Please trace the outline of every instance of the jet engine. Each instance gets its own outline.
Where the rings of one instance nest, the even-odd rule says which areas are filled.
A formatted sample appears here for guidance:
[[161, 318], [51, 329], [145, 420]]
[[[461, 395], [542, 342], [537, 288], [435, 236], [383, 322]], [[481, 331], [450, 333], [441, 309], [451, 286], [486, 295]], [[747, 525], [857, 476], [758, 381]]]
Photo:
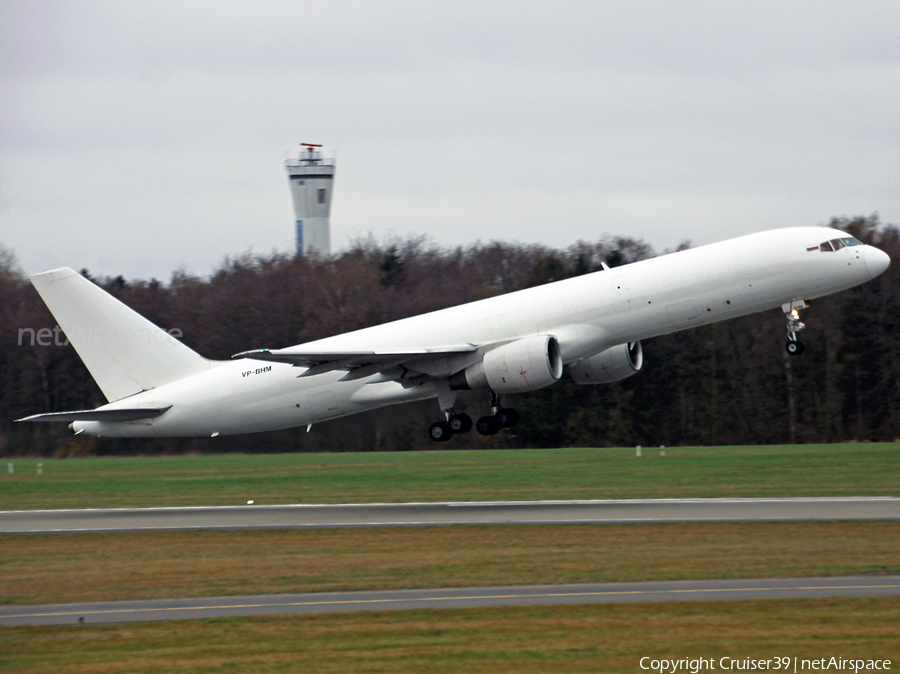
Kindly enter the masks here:
[[482, 361], [452, 375], [449, 379], [450, 389], [461, 390], [488, 388], [498, 393], [512, 393], [529, 391], [539, 389], [554, 383], [561, 378], [563, 371], [563, 364], [558, 342], [553, 336], [539, 335], [512, 342], [488, 351], [484, 356]]
[[640, 341], [623, 344], [608, 349], [588, 358], [577, 361], [567, 366], [567, 372], [577, 384], [595, 384], [608, 383], [620, 380], [635, 374], [642, 368], [643, 360], [642, 347]]

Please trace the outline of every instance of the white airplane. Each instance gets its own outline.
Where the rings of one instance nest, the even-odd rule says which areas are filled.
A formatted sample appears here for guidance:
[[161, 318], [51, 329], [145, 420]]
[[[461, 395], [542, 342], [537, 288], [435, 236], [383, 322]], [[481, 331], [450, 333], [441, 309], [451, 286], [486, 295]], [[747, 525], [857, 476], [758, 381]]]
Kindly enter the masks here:
[[19, 421], [68, 421], [73, 432], [108, 437], [213, 436], [273, 430], [312, 424], [394, 404], [436, 398], [444, 418], [430, 426], [429, 437], [438, 442], [472, 429], [472, 418], [453, 410], [458, 390], [483, 389], [489, 393], [491, 413], [476, 421], [477, 432], [488, 436], [517, 423], [516, 410], [500, 406], [499, 395], [537, 390], [568, 376], [579, 384], [606, 384], [639, 372], [644, 359], [640, 340], [779, 307], [787, 314], [787, 353], [797, 355], [804, 349], [796, 334], [804, 327], [798, 312], [811, 300], [861, 284], [883, 273], [891, 263], [887, 254], [838, 230], [816, 227], [772, 230], [662, 256], [553, 283], [286, 348], [245, 351], [224, 362], [204, 358], [71, 269], [61, 268], [32, 276], [32, 282], [110, 403], [93, 410], [37, 414]]

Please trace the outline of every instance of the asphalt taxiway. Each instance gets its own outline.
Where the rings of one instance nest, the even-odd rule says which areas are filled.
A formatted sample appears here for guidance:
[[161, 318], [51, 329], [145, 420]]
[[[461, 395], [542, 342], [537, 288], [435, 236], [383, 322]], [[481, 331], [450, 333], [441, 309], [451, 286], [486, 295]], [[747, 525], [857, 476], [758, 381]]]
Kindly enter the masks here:
[[807, 498], [741, 498], [551, 501], [350, 504], [240, 505], [236, 506], [0, 511], [0, 534], [131, 531], [357, 527], [498, 524], [656, 523], [683, 522], [883, 520], [900, 520], [900, 497], [811, 497]]
[[23, 606], [0, 606], [0, 625], [59, 625], [115, 623], [162, 620], [214, 618], [261, 615], [329, 613], [368, 610], [392, 610], [571, 604], [797, 598], [853, 597], [864, 596], [900, 596], [900, 575], [812, 578], [673, 581], [533, 586], [478, 587], [410, 590], [242, 596]]

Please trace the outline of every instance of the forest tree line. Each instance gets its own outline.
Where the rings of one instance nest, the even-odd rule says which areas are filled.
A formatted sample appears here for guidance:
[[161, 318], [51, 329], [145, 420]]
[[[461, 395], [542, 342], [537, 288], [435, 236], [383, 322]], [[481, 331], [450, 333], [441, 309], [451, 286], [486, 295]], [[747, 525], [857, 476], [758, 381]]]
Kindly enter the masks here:
[[[568, 380], [538, 391], [503, 399], [521, 413], [521, 424], [489, 438], [471, 432], [438, 446], [428, 440], [425, 429], [440, 416], [436, 400], [396, 406], [300, 429], [231, 437], [180, 439], [109, 439], [72, 436], [64, 424], [14, 424], [14, 419], [40, 412], [94, 408], [107, 402], [17, 264], [12, 250], [0, 249], [0, 455], [60, 456], [98, 454], [199, 452], [364, 451], [451, 448], [496, 448], [588, 446], [767, 444], [849, 441], [892, 441], [900, 437], [900, 333], [897, 328], [900, 293], [900, 229], [873, 216], [834, 219], [828, 224], [882, 249], [895, 261], [885, 274], [857, 288], [813, 302], [804, 313], [806, 353], [791, 359], [784, 352], [786, 324], [782, 312], [775, 310], [651, 339], [644, 344], [645, 367], [635, 376], [611, 385], [579, 386]], [[170, 330], [206, 358], [223, 359], [250, 348], [278, 348], [599, 270], [603, 262], [612, 267], [651, 257], [656, 253], [643, 241], [627, 237], [609, 237], [559, 250], [542, 246], [493, 242], [446, 250], [416, 238], [391, 242], [359, 241], [345, 252], [322, 260], [281, 254], [229, 256], [207, 279], [177, 270], [168, 281], [87, 276], [160, 327]], [[456, 408], [476, 418], [488, 412], [486, 391], [462, 392]]]

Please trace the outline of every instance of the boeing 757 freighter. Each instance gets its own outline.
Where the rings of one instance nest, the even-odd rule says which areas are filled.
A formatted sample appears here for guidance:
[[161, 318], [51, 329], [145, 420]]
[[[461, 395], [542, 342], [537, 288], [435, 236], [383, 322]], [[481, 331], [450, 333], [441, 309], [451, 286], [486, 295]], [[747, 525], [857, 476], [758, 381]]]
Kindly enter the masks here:
[[638, 373], [643, 363], [641, 340], [779, 307], [787, 315], [787, 353], [798, 356], [804, 349], [796, 334], [804, 327], [799, 315], [810, 300], [859, 285], [885, 272], [891, 261], [885, 253], [838, 230], [816, 227], [772, 230], [666, 255], [586, 275], [285, 348], [259, 349], [236, 354], [231, 361], [207, 360], [68, 267], [37, 274], [30, 279], [110, 403], [93, 410], [39, 414], [20, 421], [63, 421], [77, 434], [115, 437], [212, 436], [258, 432], [312, 424], [398, 403], [436, 398], [443, 417], [430, 426], [429, 437], [438, 442], [472, 429], [470, 416], [453, 411], [458, 390], [479, 389], [488, 392], [490, 411], [473, 425], [485, 436], [518, 423], [516, 410], [500, 406], [500, 395], [538, 390], [566, 377], [585, 385], [613, 382]]

